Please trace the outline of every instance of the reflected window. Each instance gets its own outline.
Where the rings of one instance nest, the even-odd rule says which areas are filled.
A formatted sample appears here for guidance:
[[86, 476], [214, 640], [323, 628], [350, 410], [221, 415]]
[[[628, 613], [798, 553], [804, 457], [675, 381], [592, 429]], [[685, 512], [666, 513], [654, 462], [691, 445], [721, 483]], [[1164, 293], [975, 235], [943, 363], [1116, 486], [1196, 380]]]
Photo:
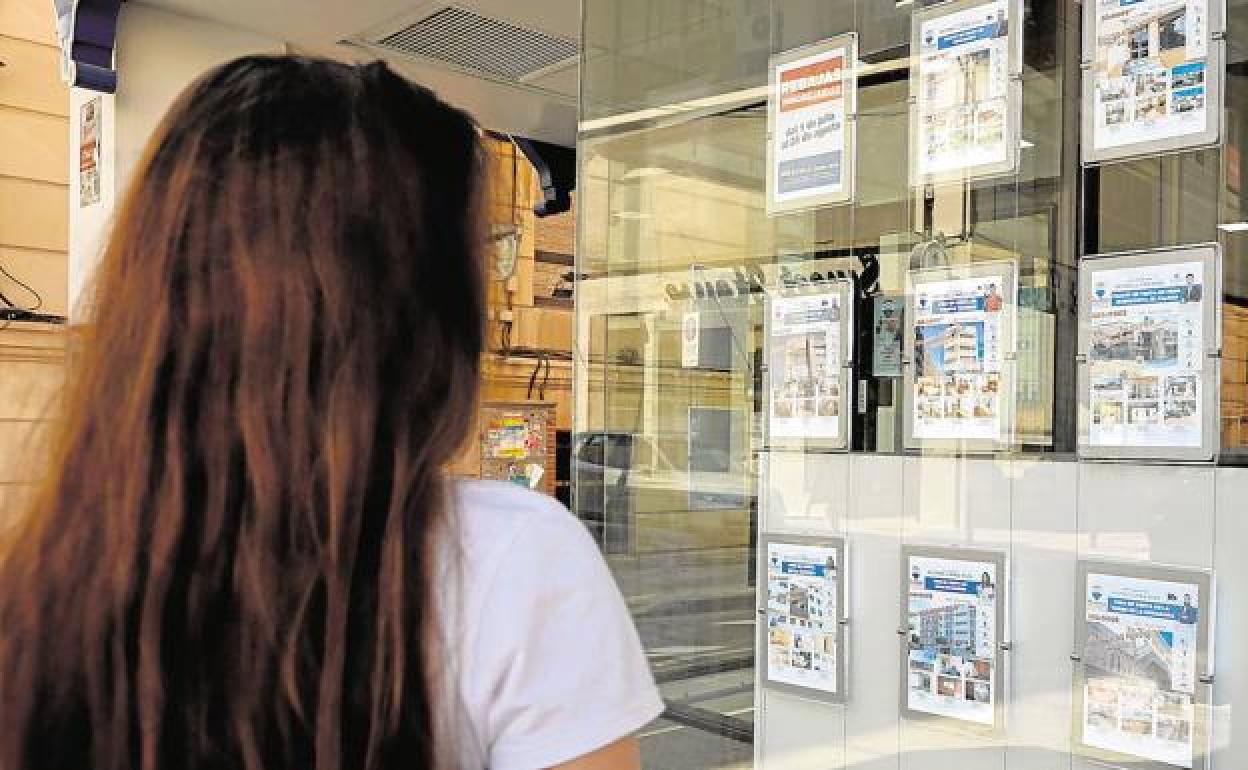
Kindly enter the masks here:
[[1186, 14], [1181, 12], [1163, 19], [1160, 24], [1159, 44], [1163, 55], [1171, 50], [1184, 48], [1187, 44], [1186, 33]]
[[630, 435], [608, 435], [607, 440], [607, 452], [606, 463], [609, 467], [622, 470], [627, 470], [634, 467], [634, 437]]
[[1147, 27], [1134, 29], [1130, 34], [1130, 58], [1134, 60], [1149, 58], [1150, 49], [1149, 42], [1149, 31]]
[[599, 435], [593, 435], [585, 437], [582, 445], [578, 453], [578, 459], [581, 463], [600, 466], [604, 464], [604, 458], [603, 437]]

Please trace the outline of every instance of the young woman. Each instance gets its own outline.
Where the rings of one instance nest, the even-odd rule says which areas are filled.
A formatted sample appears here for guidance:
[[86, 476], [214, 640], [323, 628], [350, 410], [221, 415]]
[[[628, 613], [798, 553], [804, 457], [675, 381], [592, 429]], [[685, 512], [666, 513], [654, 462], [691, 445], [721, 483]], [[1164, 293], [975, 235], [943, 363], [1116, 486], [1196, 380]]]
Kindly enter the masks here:
[[42, 492], [4, 546], [0, 565], [0, 770], [209, 770], [448, 768], [636, 768], [638, 748], [628, 736], [662, 710], [635, 631], [605, 565], [579, 522], [551, 501], [508, 484], [449, 483], [442, 470], [472, 430], [484, 323], [480, 225], [482, 150], [472, 120], [377, 64], [359, 67], [295, 57], [250, 57], [213, 70], [183, 94], [155, 135], [117, 219], [95, 286], [92, 324], [74, 365], [67, 410]]

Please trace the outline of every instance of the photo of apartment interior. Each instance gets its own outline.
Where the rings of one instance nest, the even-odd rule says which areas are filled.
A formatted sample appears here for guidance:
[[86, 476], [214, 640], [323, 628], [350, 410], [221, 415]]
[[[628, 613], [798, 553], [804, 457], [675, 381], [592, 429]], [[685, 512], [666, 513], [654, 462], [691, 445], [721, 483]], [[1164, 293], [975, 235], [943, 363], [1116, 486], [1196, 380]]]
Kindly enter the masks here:
[[1141, 363], [1163, 363], [1177, 360], [1179, 349], [1179, 334], [1176, 322], [1145, 317], [1138, 321], [1126, 321], [1100, 324], [1093, 329], [1090, 350], [1091, 360], [1110, 361], [1131, 361]]
[[778, 417], [834, 417], [839, 415], [840, 386], [830, 355], [828, 336], [823, 330], [792, 335], [779, 341], [780, 358], [777, 369], [783, 379], [772, 390], [773, 414]]
[[1182, 64], [1186, 59], [1188, 17], [1186, 0], [1167, 0], [1159, 3], [1149, 4], [1141, 3], [1126, 12], [1112, 26], [1103, 20], [1102, 37], [1111, 37], [1112, 42], [1105, 48], [1109, 53], [1108, 76], [1113, 77], [1133, 74], [1158, 64], [1167, 69]]

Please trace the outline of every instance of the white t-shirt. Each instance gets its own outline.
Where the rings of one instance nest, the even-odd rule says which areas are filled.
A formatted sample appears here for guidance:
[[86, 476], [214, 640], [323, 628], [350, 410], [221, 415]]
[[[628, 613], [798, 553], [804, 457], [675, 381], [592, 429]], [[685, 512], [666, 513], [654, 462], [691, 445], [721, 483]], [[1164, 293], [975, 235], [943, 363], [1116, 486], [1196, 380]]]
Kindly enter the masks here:
[[457, 482], [452, 518], [457, 541], [444, 550], [450, 572], [439, 595], [452, 681], [456, 687], [459, 767], [469, 770], [534, 770], [570, 761], [633, 733], [659, 715], [664, 709], [630, 616], [604, 560], [582, 524], [556, 501], [507, 482]]

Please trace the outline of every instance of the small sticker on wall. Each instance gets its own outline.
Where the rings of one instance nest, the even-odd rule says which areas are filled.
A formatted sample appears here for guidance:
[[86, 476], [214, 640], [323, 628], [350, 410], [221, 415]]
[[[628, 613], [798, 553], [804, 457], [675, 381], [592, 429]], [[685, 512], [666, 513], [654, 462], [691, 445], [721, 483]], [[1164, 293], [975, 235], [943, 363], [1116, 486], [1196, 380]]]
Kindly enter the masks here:
[[101, 106], [101, 98], [97, 96], [82, 105], [81, 112], [79, 159], [80, 208], [99, 203], [101, 195], [100, 162], [101, 158], [100, 136]]
[[695, 368], [699, 366], [700, 354], [699, 346], [700, 340], [700, 314], [695, 311], [685, 313], [682, 320], [681, 342], [682, 368]]

